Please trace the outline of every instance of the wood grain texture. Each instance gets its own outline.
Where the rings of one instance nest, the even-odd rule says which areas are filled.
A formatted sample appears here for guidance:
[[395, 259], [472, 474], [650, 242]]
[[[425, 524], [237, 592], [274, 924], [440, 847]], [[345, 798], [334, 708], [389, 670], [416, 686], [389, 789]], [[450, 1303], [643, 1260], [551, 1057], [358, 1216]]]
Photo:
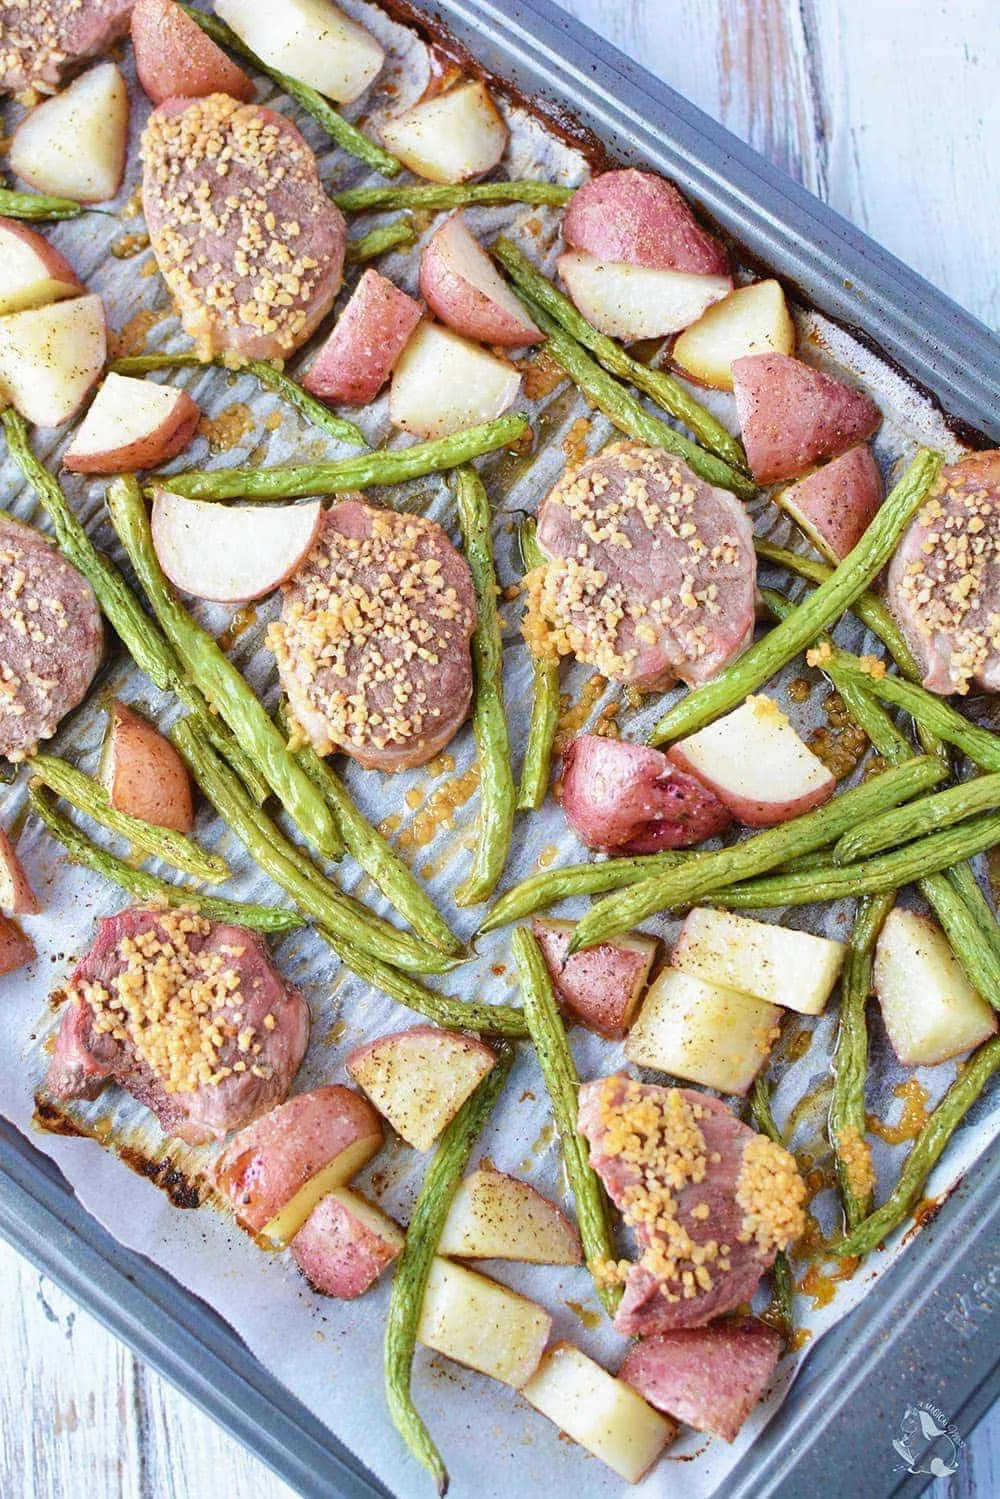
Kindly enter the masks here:
[[[562, 0], [563, 5], [784, 168], [991, 326], [1000, 325], [1000, 270], [994, 248], [1000, 236], [1000, 172], [995, 147], [1000, 137], [1000, 35], [996, 0], [719, 0]], [[0, 1243], [0, 1496], [11, 1499], [291, 1499], [289, 1489]], [[930, 1491], [938, 1499], [983, 1499], [1000, 1493], [1000, 1413], [993, 1414], [971, 1436], [955, 1479]]]

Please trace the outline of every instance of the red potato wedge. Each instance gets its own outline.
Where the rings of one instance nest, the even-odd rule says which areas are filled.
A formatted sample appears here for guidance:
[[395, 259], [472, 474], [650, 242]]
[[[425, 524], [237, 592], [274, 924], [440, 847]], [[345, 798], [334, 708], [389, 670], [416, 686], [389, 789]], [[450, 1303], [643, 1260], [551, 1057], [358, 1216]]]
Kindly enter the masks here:
[[82, 294], [86, 289], [69, 264], [42, 234], [17, 221], [0, 217], [0, 315], [26, 310]]
[[658, 946], [656, 939], [639, 934], [600, 944], [566, 957], [574, 926], [574, 922], [536, 918], [531, 925], [541, 948], [562, 1008], [574, 1019], [609, 1039], [620, 1039], [626, 1032], [645, 989]]
[[802, 740], [776, 702], [762, 695], [752, 695], [737, 709], [671, 746], [666, 755], [675, 766], [703, 782], [735, 816], [748, 827], [767, 827], [794, 818], [830, 799], [836, 788], [836, 778]]
[[0, 915], [0, 977], [11, 973], [31, 962], [36, 956], [35, 947], [31, 940], [21, 929], [19, 925], [8, 917]]
[[111, 373], [107, 376], [63, 457], [64, 468], [79, 473], [116, 474], [150, 468], [179, 454], [194, 435], [201, 415], [199, 407], [185, 391], [171, 386]]
[[839, 562], [854, 548], [877, 513], [884, 498], [884, 487], [880, 469], [867, 444], [860, 444], [794, 484], [779, 492], [775, 497], [820, 553], [833, 562]]
[[562, 807], [576, 834], [592, 849], [609, 852], [642, 853], [692, 846], [722, 832], [732, 821], [731, 811], [699, 780], [678, 770], [662, 752], [643, 746], [592, 735], [580, 735], [564, 751], [562, 770]]
[[320, 399], [333, 404], [364, 405], [373, 400], [389, 378], [422, 316], [420, 305], [374, 269], [369, 268], [362, 276], [302, 383], [305, 388]]
[[420, 290], [429, 308], [445, 324], [464, 337], [495, 345], [518, 347], [539, 341], [543, 336], [466, 225], [460, 212], [448, 218], [432, 237], [422, 253], [420, 268]]
[[716, 1321], [705, 1326], [659, 1334], [632, 1345], [618, 1376], [631, 1385], [655, 1408], [696, 1429], [733, 1442], [748, 1417], [764, 1397], [784, 1348], [783, 1339], [779, 1331], [756, 1319], [748, 1317], [741, 1322]]
[[236, 1134], [218, 1156], [212, 1169], [212, 1183], [233, 1209], [240, 1222], [280, 1245], [290, 1243], [323, 1196], [346, 1184], [381, 1148], [384, 1136], [378, 1114], [362, 1096], [343, 1085], [329, 1085], [293, 1097]]
[[575, 305], [595, 328], [612, 337], [628, 340], [659, 337], [685, 328], [700, 318], [711, 305], [728, 295], [733, 285], [729, 276], [712, 276], [680, 271], [655, 269], [600, 260], [583, 252], [573, 251], [560, 256], [557, 269]]
[[437, 1246], [439, 1254], [463, 1259], [500, 1258], [535, 1264], [580, 1264], [583, 1258], [578, 1230], [562, 1210], [526, 1182], [485, 1165], [462, 1180], [457, 1189]]
[[430, 181], [454, 184], [478, 177], [493, 169], [501, 159], [507, 146], [508, 130], [484, 83], [477, 80], [459, 84], [418, 104], [385, 122], [380, 128], [382, 141], [411, 171]]
[[61, 425], [76, 413], [101, 375], [106, 359], [106, 322], [101, 296], [93, 294], [22, 311], [0, 318], [0, 395], [29, 421], [46, 428]]
[[342, 1300], [355, 1299], [365, 1293], [399, 1254], [405, 1241], [404, 1233], [395, 1222], [356, 1193], [340, 1188], [322, 1197], [290, 1244], [295, 1264], [316, 1292]]
[[40, 192], [88, 203], [104, 202], [116, 196], [124, 176], [129, 120], [129, 100], [125, 82], [116, 64], [105, 61], [78, 77], [64, 90], [41, 103], [20, 123], [11, 142], [9, 164], [18, 177]]
[[512, 406], [520, 389], [521, 375], [515, 367], [455, 333], [425, 320], [411, 337], [393, 373], [389, 404], [391, 421], [403, 430], [425, 438], [439, 438], [500, 416]]
[[563, 228], [565, 244], [603, 261], [628, 264], [654, 270], [674, 270], [709, 276], [728, 276], [729, 258], [721, 242], [699, 224], [686, 200], [672, 183], [653, 173], [628, 168], [601, 173], [576, 191], [564, 215]]
[[337, 103], [348, 103], [362, 95], [383, 68], [384, 50], [372, 34], [327, 0], [281, 0], [281, 4], [263, 3], [259, 0], [215, 0], [214, 10], [263, 61], [291, 77], [309, 85]]
[[965, 1053], [997, 1032], [997, 1016], [983, 998], [971, 987], [940, 926], [930, 918], [899, 906], [891, 911], [877, 940], [873, 968], [873, 980], [888, 1038], [903, 1066], [935, 1065]]
[[482, 1042], [469, 1036], [427, 1026], [417, 1026], [407, 1030], [383, 1036], [356, 1049], [346, 1060], [347, 1070], [401, 1137], [418, 1150], [427, 1150], [496, 1061], [493, 1051]]
[[171, 743], [144, 718], [118, 699], [111, 706], [109, 726], [102, 753], [101, 780], [113, 808], [155, 825], [190, 834], [194, 823], [194, 804], [190, 778], [184, 762]]
[[814, 464], [836, 457], [871, 437], [881, 424], [882, 414], [870, 397], [796, 359], [779, 353], [764, 353], [739, 358], [732, 363], [733, 388], [744, 446], [756, 481], [765, 484], [798, 477]]
[[726, 1093], [745, 1095], [770, 1053], [779, 1032], [782, 1011], [774, 1005], [726, 987], [698, 978], [668, 966], [654, 980], [625, 1042], [626, 1056], [638, 1065]]
[[223, 93], [247, 103], [255, 98], [255, 88], [251, 80], [173, 0], [136, 0], [131, 17], [131, 34], [139, 82], [155, 106], [175, 97], [204, 97], [214, 93]]
[[0, 827], [0, 911], [13, 915], [37, 915], [41, 908], [12, 841], [6, 832]]
[[242, 602], [268, 595], [293, 574], [312, 549], [322, 521], [322, 506], [318, 500], [296, 505], [276, 506], [220, 506], [209, 502], [192, 500], [158, 488], [155, 492], [151, 518], [153, 545], [163, 570], [178, 589], [194, 596], [220, 602]]
[[796, 332], [781, 286], [776, 280], [765, 280], [738, 288], [710, 307], [701, 318], [683, 331], [672, 346], [671, 355], [674, 365], [690, 378], [711, 388], [733, 390], [732, 365], [737, 358], [770, 351], [794, 356], [796, 344]]

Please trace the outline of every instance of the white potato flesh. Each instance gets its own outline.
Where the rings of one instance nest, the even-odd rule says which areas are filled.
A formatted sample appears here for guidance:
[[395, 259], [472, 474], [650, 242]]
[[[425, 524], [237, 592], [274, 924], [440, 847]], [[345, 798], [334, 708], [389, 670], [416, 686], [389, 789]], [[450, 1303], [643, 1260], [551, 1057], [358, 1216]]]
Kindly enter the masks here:
[[14, 845], [5, 831], [0, 826], [0, 911], [14, 915], [39, 914], [40, 904], [32, 888]]
[[707, 308], [727, 295], [731, 288], [731, 278], [600, 261], [587, 253], [571, 251], [559, 257], [558, 270], [576, 306], [596, 329], [610, 336], [629, 340], [657, 337], [681, 330], [702, 316]]
[[323, 1197], [346, 1185], [381, 1148], [383, 1137], [380, 1133], [357, 1139], [303, 1185], [261, 1230], [262, 1236], [277, 1246], [284, 1247], [290, 1242]]
[[[150, 467], [159, 462], [170, 449], [181, 425], [186, 423], [189, 432], [197, 422], [197, 410], [184, 391], [172, 386], [112, 373], [107, 376], [64, 455], [64, 464], [71, 469], [77, 464], [120, 458], [118, 473], [128, 468]], [[186, 419], [189, 411], [194, 420]]]
[[537, 1368], [551, 1331], [552, 1318], [544, 1308], [495, 1281], [442, 1258], [433, 1259], [417, 1330], [418, 1342], [431, 1349], [514, 1388], [521, 1388]]
[[458, 1186], [437, 1247], [442, 1255], [464, 1258], [500, 1258], [536, 1264], [577, 1264], [582, 1261], [579, 1235], [562, 1210], [541, 1195], [528, 1183], [496, 1170], [481, 1168], [464, 1179]]
[[837, 980], [846, 954], [845, 944], [805, 932], [761, 922], [739, 914], [708, 908], [694, 908], [686, 917], [671, 957], [671, 966], [706, 981], [800, 1013], [814, 1015], [821, 1014]]
[[430, 1149], [437, 1137], [496, 1062], [494, 1053], [478, 1039], [454, 1032], [419, 1026], [372, 1041], [357, 1050], [347, 1058], [347, 1069], [377, 1109], [403, 1139], [420, 1151]]
[[222, 506], [177, 495], [164, 489], [157, 489], [152, 510], [151, 525], [154, 548], [166, 576], [182, 592], [218, 602], [239, 602], [261, 597], [273, 591], [295, 571], [313, 546], [322, 516], [319, 500], [281, 506]]
[[58, 426], [75, 414], [102, 372], [106, 358], [106, 324], [101, 296], [92, 294], [0, 317], [0, 393], [29, 421], [44, 427]]
[[716, 303], [678, 337], [671, 352], [674, 363], [696, 380], [709, 387], [731, 391], [733, 387], [731, 367], [734, 360], [749, 355], [774, 351], [788, 355], [795, 354], [795, 328], [780, 284], [772, 279], [738, 288]]
[[452, 184], [475, 178], [491, 170], [500, 161], [507, 144], [508, 130], [485, 85], [479, 80], [460, 84], [439, 95], [434, 96], [391, 118], [379, 127], [382, 141], [411, 171], [430, 181]]
[[0, 315], [40, 306], [80, 294], [85, 288], [68, 265], [41, 234], [20, 223], [0, 221]]
[[653, 1409], [633, 1387], [609, 1374], [586, 1355], [568, 1343], [558, 1343], [546, 1354], [537, 1372], [521, 1390], [522, 1396], [536, 1409], [628, 1483], [638, 1483], [677, 1432], [677, 1424]]
[[669, 967], [654, 980], [624, 1046], [627, 1057], [635, 1063], [724, 1093], [745, 1095], [768, 1055], [777, 1035], [782, 1010], [775, 1005]]
[[877, 941], [873, 970], [874, 985], [888, 1037], [900, 1061], [908, 1066], [933, 1065], [967, 1052], [997, 1031], [996, 1014], [969, 983], [941, 928], [933, 920], [898, 906], [889, 914]]
[[389, 403], [391, 421], [403, 430], [425, 438], [442, 437], [499, 417], [512, 406], [520, 388], [521, 375], [513, 366], [457, 334], [426, 321], [415, 330], [393, 372]]
[[96, 66], [72, 82], [66, 90], [44, 101], [26, 117], [15, 133], [9, 155], [10, 167], [19, 177], [41, 192], [92, 204], [114, 198], [123, 178], [128, 135], [129, 103], [126, 85], [117, 65], [109, 62]]
[[259, 0], [215, 0], [214, 10], [265, 63], [341, 104], [351, 102], [364, 92], [383, 68], [384, 50], [373, 35], [327, 0], [281, 0], [281, 4], [263, 3]]
[[671, 747], [667, 758], [708, 786], [735, 815], [748, 826], [767, 827], [798, 816], [828, 799], [836, 790], [836, 779], [822, 761], [808, 748], [777, 703], [764, 695], [751, 695], [744, 704]]

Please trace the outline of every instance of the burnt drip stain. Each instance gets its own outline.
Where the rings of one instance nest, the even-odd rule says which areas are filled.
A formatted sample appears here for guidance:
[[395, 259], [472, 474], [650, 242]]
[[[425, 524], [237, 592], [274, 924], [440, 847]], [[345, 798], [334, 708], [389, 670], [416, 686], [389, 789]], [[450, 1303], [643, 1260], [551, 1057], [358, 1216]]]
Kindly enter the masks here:
[[41, 1097], [36, 1096], [32, 1122], [34, 1127], [42, 1132], [72, 1137], [87, 1137], [87, 1133], [57, 1107]]
[[167, 1155], [156, 1161], [149, 1158], [136, 1148], [126, 1145], [117, 1146], [107, 1138], [103, 1130], [93, 1131], [78, 1123], [60, 1108], [42, 1096], [36, 1095], [33, 1124], [39, 1131], [63, 1136], [95, 1139], [104, 1146], [113, 1148], [119, 1159], [134, 1172], [150, 1181], [165, 1193], [172, 1206], [181, 1209], [193, 1209], [202, 1205], [202, 1192], [200, 1186], [185, 1175]]

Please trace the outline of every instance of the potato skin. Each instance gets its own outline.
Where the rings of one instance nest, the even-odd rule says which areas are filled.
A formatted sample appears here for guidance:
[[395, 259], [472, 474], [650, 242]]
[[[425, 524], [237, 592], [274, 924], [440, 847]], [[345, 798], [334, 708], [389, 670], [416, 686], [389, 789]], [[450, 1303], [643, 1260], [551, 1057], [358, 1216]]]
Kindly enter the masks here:
[[252, 102], [256, 93], [252, 81], [201, 29], [173, 0], [136, 0], [131, 19], [131, 32], [139, 80], [145, 92], [156, 106], [173, 97], [203, 97], [215, 93], [225, 93], [243, 102]]
[[113, 704], [106, 750], [104, 781], [112, 807], [148, 822], [186, 834], [192, 831], [194, 819], [193, 793], [187, 769], [174, 747], [146, 719], [117, 699]]
[[0, 826], [0, 908], [14, 915], [37, 915], [41, 908], [12, 841], [5, 831]]
[[[421, 256], [419, 281], [421, 294], [431, 311], [446, 325], [465, 337], [493, 345], [519, 347], [540, 341], [542, 334], [509, 292], [485, 253], [466, 228], [462, 215], [458, 213], [450, 217], [432, 236]], [[482, 279], [478, 286], [472, 278], [477, 275]], [[495, 295], [485, 288], [492, 285]]]
[[173, 458], [185, 448], [194, 435], [201, 417], [201, 410], [187, 392], [178, 390], [177, 399], [168, 417], [153, 430], [125, 446], [102, 452], [74, 453], [71, 446], [64, 455], [63, 465], [68, 471], [89, 474], [117, 475], [123, 472], [152, 468]]
[[0, 915], [0, 976], [13, 972], [33, 960], [36, 954], [34, 945], [29, 937], [24, 933], [15, 921]]
[[[352, 1193], [331, 1193], [320, 1201], [291, 1243], [292, 1258], [315, 1291], [343, 1300], [355, 1299], [365, 1293], [400, 1252], [402, 1239], [380, 1231], [351, 1210]], [[387, 1222], [387, 1230], [397, 1226]]]
[[665, 849], [691, 847], [723, 831], [731, 822], [731, 812], [703, 782], [674, 767], [665, 754], [648, 746], [580, 734], [563, 753], [562, 807], [573, 829], [588, 847], [604, 852], [649, 853]]
[[867, 394], [786, 354], [764, 353], [741, 357], [732, 363], [733, 386], [742, 437], [753, 476], [761, 485], [799, 477], [815, 464], [839, 456], [874, 434], [882, 422], [882, 413]]
[[387, 380], [423, 314], [418, 303], [370, 267], [363, 275], [302, 383], [310, 393], [327, 402], [362, 406], [373, 400]]
[[729, 275], [729, 258], [723, 245], [698, 223], [685, 199], [673, 184], [656, 174], [629, 168], [602, 173], [577, 190], [564, 216], [563, 235], [566, 245], [594, 256], [599, 260], [661, 270], [677, 270], [709, 275]]

